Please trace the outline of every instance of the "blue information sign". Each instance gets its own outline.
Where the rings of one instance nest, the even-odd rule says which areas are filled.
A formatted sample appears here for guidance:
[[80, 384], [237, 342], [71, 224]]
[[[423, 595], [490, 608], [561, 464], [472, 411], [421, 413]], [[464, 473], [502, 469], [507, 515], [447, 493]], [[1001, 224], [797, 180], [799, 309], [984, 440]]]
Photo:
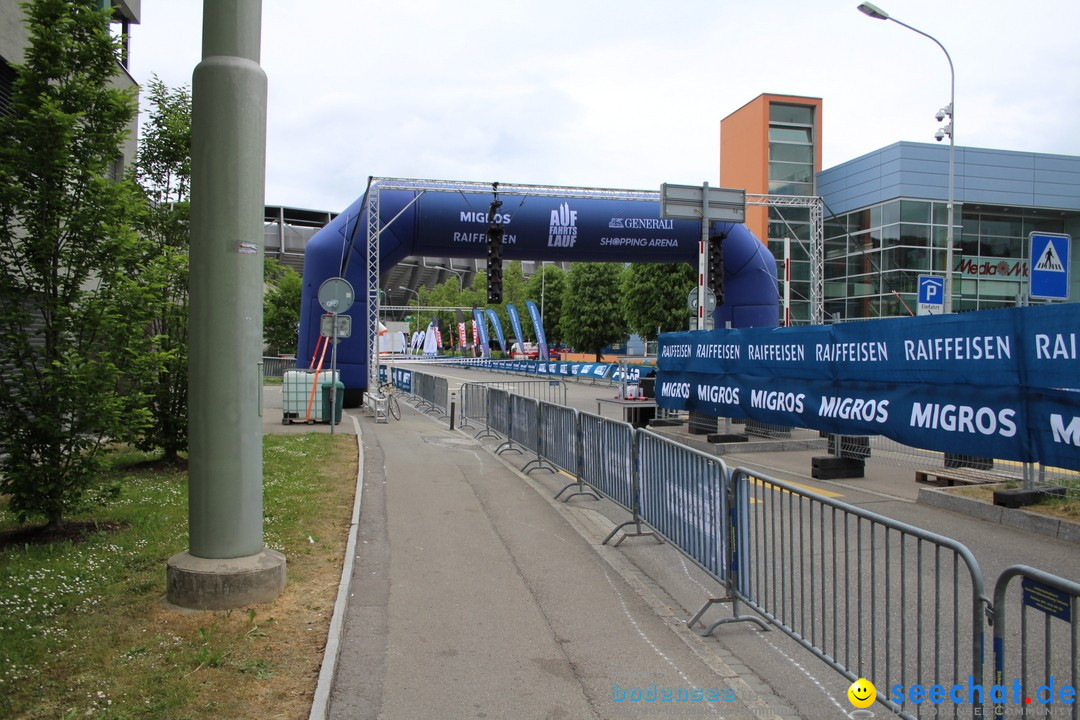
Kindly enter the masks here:
[[1071, 597], [1068, 593], [1028, 577], [1023, 577], [1022, 584], [1023, 603], [1027, 606], [1035, 608], [1045, 613], [1059, 618], [1067, 622], [1071, 622]]
[[1030, 236], [1030, 253], [1031, 263], [1029, 293], [1030, 298], [1067, 300], [1069, 295], [1070, 251], [1071, 239], [1069, 235], [1041, 233], [1032, 232]]
[[918, 303], [930, 305], [935, 304], [940, 306], [943, 302], [944, 296], [945, 278], [936, 276], [924, 275], [919, 275], [918, 299]]

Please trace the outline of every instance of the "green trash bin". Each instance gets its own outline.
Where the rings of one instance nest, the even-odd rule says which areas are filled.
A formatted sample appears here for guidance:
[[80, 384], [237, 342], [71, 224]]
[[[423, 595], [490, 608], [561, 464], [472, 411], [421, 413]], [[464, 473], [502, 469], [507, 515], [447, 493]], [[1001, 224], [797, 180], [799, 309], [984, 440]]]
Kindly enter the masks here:
[[340, 424], [342, 417], [342, 410], [345, 386], [340, 380], [333, 383], [328, 381], [321, 384], [321, 403], [322, 407], [318, 420], [321, 422], [330, 422], [329, 418], [331, 403], [331, 388], [336, 386], [337, 391], [334, 400], [334, 419], [333, 424]]

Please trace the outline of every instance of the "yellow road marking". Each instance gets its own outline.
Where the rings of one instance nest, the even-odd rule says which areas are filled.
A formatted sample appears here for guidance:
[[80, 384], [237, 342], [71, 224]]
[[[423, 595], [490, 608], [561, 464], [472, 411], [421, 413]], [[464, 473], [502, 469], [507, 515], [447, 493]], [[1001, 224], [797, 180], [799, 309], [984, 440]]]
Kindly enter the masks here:
[[[782, 480], [787, 484], [800, 489], [809, 491], [830, 498], [843, 497], [842, 493], [832, 491], [819, 487], [807, 485], [789, 480]], [[768, 485], [772, 483], [766, 483], [757, 478], [752, 478], [753, 483], [761, 486]]]

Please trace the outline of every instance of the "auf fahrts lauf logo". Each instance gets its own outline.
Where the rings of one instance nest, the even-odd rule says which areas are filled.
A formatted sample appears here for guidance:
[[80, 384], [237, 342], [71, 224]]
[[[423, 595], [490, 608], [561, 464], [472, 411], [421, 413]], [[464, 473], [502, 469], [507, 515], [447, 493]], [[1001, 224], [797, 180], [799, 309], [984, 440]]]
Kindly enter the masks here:
[[569, 204], [564, 202], [558, 208], [551, 211], [548, 243], [548, 247], [573, 247], [577, 239], [577, 229], [576, 225], [577, 211], [570, 209]]

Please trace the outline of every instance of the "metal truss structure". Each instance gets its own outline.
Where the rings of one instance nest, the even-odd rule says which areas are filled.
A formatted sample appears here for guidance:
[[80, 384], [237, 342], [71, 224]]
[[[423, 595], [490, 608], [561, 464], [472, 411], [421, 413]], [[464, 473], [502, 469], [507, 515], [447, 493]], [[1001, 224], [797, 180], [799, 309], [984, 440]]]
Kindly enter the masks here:
[[[574, 199], [600, 199], [651, 202], [660, 202], [660, 191], [644, 191], [553, 186], [391, 178], [372, 178], [369, 184], [365, 206], [367, 222], [365, 296], [367, 303], [367, 329], [368, 389], [378, 388], [378, 369], [379, 359], [378, 346], [379, 294], [380, 278], [379, 239], [381, 232], [391, 225], [413, 203], [426, 192], [443, 192], [469, 194], [490, 195], [496, 191], [503, 196], [536, 197], [550, 197]], [[383, 225], [380, 218], [380, 196], [382, 190], [402, 190], [415, 192], [416, 196], [399, 214]]]
[[761, 195], [747, 193], [746, 198], [747, 205], [778, 207], [794, 207], [810, 209], [810, 245], [806, 252], [810, 260], [810, 323], [819, 325], [824, 323], [824, 248], [823, 199], [818, 196], [786, 195]]
[[[600, 199], [651, 202], [660, 202], [660, 191], [588, 188], [558, 186], [392, 178], [372, 178], [369, 184], [365, 206], [367, 239], [366, 255], [365, 296], [367, 304], [367, 329], [368, 389], [378, 388], [378, 326], [380, 314], [380, 263], [379, 238], [382, 231], [391, 225], [406, 209], [427, 192], [441, 192], [490, 195], [496, 191], [503, 196], [538, 197], [551, 197], [575, 199]], [[823, 323], [823, 275], [824, 271], [823, 234], [823, 204], [820, 197], [788, 195], [746, 195], [747, 204], [775, 207], [809, 207], [811, 219], [811, 237], [808, 255], [811, 259], [811, 321], [815, 324]], [[400, 190], [416, 192], [415, 198], [383, 226], [380, 214], [380, 198], [382, 190]]]

